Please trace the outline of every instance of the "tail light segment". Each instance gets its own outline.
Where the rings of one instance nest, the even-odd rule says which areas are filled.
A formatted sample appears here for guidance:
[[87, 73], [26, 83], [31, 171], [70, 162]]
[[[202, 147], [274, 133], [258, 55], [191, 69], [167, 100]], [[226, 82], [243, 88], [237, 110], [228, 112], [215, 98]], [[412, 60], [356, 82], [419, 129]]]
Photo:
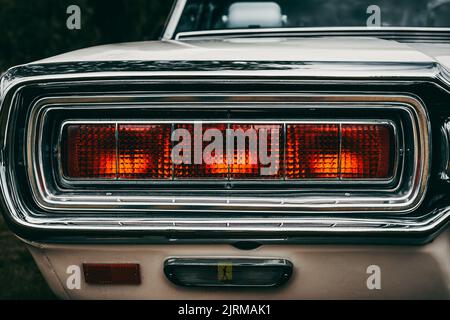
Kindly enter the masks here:
[[290, 180], [340, 180], [351, 179], [374, 180], [388, 180], [392, 178], [396, 167], [395, 159], [396, 152], [395, 125], [389, 121], [343, 122], [328, 122], [313, 121], [294, 123], [139, 123], [130, 122], [96, 123], [66, 122], [62, 129], [61, 164], [64, 178], [71, 180], [186, 180], [194, 179], [232, 180], [261, 179]]
[[337, 124], [325, 124], [301, 125], [291, 124], [287, 126], [286, 144], [287, 148], [286, 157], [286, 179], [335, 179], [339, 177], [339, 163], [340, 143], [339, 132], [340, 126]]
[[[181, 179], [202, 178], [206, 179], [213, 178], [223, 179], [228, 177], [228, 167], [224, 151], [226, 147], [223, 135], [227, 128], [227, 124], [220, 123], [216, 124], [203, 124], [200, 126], [192, 124], [178, 124], [174, 125], [174, 140], [179, 142], [174, 142], [174, 149], [173, 158], [177, 158], [174, 164], [174, 179]], [[168, 156], [171, 157], [171, 151]]]
[[286, 179], [386, 179], [392, 176], [394, 167], [394, 139], [393, 126], [376, 124], [329, 124], [315, 125], [287, 125]]
[[171, 125], [157, 125], [121, 124], [117, 126], [118, 140], [118, 151], [117, 157], [118, 167], [117, 176], [121, 179], [171, 179], [172, 175], [172, 165], [170, 155], [171, 145], [170, 141], [171, 133]]
[[116, 177], [117, 170], [116, 137], [116, 125], [101, 125], [80, 124], [82, 125], [70, 125], [65, 128], [64, 137], [64, 156], [63, 166], [65, 175], [72, 178], [84, 179], [97, 178], [102, 178], [107, 179]]
[[[269, 179], [278, 179], [283, 178], [284, 174], [283, 166], [284, 148], [284, 142], [282, 138], [283, 130], [283, 126], [276, 124], [260, 124], [256, 125], [246, 124], [231, 124], [229, 132], [227, 136], [227, 144], [232, 146], [233, 151], [229, 158], [231, 160], [229, 165], [230, 175], [230, 179], [247, 179], [258, 178], [263, 176]], [[244, 138], [243, 141], [239, 141], [239, 137]]]
[[369, 124], [355, 126], [351, 125], [343, 125], [341, 131], [342, 140], [341, 143], [341, 177], [345, 179], [358, 179], [377, 178], [382, 179], [392, 175], [393, 166], [392, 166], [394, 138], [390, 127]]

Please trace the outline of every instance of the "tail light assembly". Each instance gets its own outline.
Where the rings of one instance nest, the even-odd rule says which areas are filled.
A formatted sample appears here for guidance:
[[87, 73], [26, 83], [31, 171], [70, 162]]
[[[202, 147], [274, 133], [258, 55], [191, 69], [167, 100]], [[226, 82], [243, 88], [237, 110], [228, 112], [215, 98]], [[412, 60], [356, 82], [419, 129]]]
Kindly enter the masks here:
[[[290, 102], [273, 96], [270, 101], [280, 101], [276, 108], [264, 101], [267, 97], [255, 98], [257, 103], [248, 105], [247, 97], [226, 97], [207, 108], [203, 99], [201, 108], [179, 96], [175, 104], [156, 106], [152, 97], [137, 98], [123, 107], [124, 98], [109, 98], [106, 105], [84, 97], [81, 103], [77, 103], [77, 98], [66, 98], [62, 107], [50, 98], [36, 106], [35, 118], [30, 124], [27, 138], [29, 142], [27, 158], [33, 198], [41, 209], [60, 212], [158, 212], [163, 214], [165, 210], [204, 212], [251, 212], [276, 214], [285, 213], [318, 212], [362, 213], [375, 211], [406, 212], [415, 208], [421, 201], [428, 168], [427, 144], [419, 130], [426, 130], [422, 109], [414, 100], [390, 102], [378, 97], [373, 101], [365, 97], [330, 98], [332, 102], [314, 102], [314, 96], [307, 99], [296, 97]], [[188, 103], [193, 104], [190, 108], [182, 107]]]
[[[99, 122], [95, 123], [67, 122], [63, 124], [60, 145], [62, 176], [67, 180], [91, 181], [100, 180], [111, 182], [117, 181], [150, 180], [160, 181], [169, 180], [208, 180], [237, 182], [252, 179], [256, 180], [309, 181], [319, 180], [326, 181], [343, 181], [350, 180], [373, 181], [391, 181], [398, 167], [399, 151], [398, 130], [393, 122], [378, 120], [354, 121], [337, 121], [311, 120], [295, 123], [258, 124], [244, 123], [183, 123], [147, 123], [134, 124], [126, 122]], [[181, 140], [177, 133], [181, 128], [186, 134]], [[210, 135], [214, 135], [215, 142], [210, 140]]]
[[421, 102], [412, 97], [391, 95], [259, 94], [230, 93], [226, 94], [179, 94], [170, 92], [106, 94], [95, 94], [93, 90], [82, 94], [42, 96], [29, 102], [10, 106], [27, 109], [22, 118], [15, 109], [10, 112], [17, 116], [7, 124], [8, 154], [3, 156], [11, 165], [3, 178], [11, 180], [4, 191], [18, 215], [17, 220], [41, 229], [101, 230], [114, 232], [120, 230], [169, 232], [194, 230], [207, 232], [230, 230], [252, 232], [267, 230], [284, 232], [301, 230], [312, 231], [319, 227], [333, 230], [345, 230], [361, 218], [370, 218], [372, 228], [380, 215], [398, 217], [415, 212], [424, 199], [430, 172], [430, 131], [427, 113]]

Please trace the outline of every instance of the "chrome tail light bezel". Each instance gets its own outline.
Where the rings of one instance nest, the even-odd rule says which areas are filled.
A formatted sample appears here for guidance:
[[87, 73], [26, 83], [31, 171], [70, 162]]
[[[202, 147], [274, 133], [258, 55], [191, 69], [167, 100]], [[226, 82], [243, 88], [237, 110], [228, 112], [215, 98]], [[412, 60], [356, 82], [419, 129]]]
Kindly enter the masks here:
[[[39, 100], [32, 106], [26, 129], [27, 145], [26, 159], [28, 170], [28, 175], [34, 200], [41, 209], [51, 213], [68, 213], [131, 212], [135, 213], [164, 212], [203, 212], [261, 214], [306, 214], [315, 212], [334, 213], [366, 213], [371, 212], [401, 214], [409, 213], [419, 206], [423, 198], [427, 184], [429, 165], [429, 132], [427, 114], [422, 104], [415, 98], [408, 96], [374, 95], [361, 95], [291, 94], [161, 94], [143, 95], [47, 97]], [[257, 196], [245, 196], [222, 191], [205, 195], [205, 189], [191, 187], [187, 193], [168, 192], [162, 193], [135, 192], [128, 195], [121, 193], [116, 190], [88, 192], [83, 193], [71, 188], [71, 184], [65, 184], [66, 190], [56, 190], [49, 187], [48, 180], [44, 174], [46, 162], [43, 158], [43, 132], [47, 116], [56, 109], [66, 110], [85, 109], [146, 109], [195, 108], [218, 109], [222, 108], [241, 109], [260, 107], [271, 108], [283, 108], [313, 110], [324, 108], [339, 110], [347, 109], [356, 110], [387, 110], [401, 113], [403, 118], [396, 128], [399, 136], [398, 145], [404, 147], [402, 152], [409, 152], [409, 156], [402, 157], [403, 164], [398, 174], [398, 183], [384, 188], [373, 186], [364, 190], [344, 189], [307, 189], [293, 194], [270, 196], [274, 189], [265, 190], [262, 186], [265, 182], [258, 182], [249, 190], [262, 193]], [[58, 149], [46, 148], [54, 154]], [[409, 171], [403, 171], [408, 165]], [[409, 125], [408, 131], [403, 127]]]
[[[258, 242], [333, 243], [337, 240], [352, 243], [356, 241], [384, 243], [387, 239], [402, 243], [422, 243], [430, 240], [448, 223], [449, 213], [446, 207], [436, 210], [430, 207], [428, 199], [424, 201], [431, 173], [431, 127], [425, 103], [419, 98], [420, 92], [413, 81], [399, 80], [399, 73], [393, 74], [392, 82], [365, 80], [357, 83], [354, 79], [330, 81], [314, 81], [296, 78], [288, 79], [232, 77], [225, 79], [218, 73], [213, 77], [202, 75], [179, 78], [149, 73], [138, 74], [133, 72], [116, 74], [87, 74], [68, 76], [54, 74], [35, 77], [18, 72], [18, 76], [8, 74], [14, 81], [4, 82], [0, 120], [5, 130], [0, 133], [2, 146], [0, 153], [2, 166], [0, 171], [2, 204], [7, 222], [19, 236], [30, 240], [63, 242], [70, 241], [88, 243], [101, 241], [117, 243], [140, 242], [145, 243], [190, 242], [197, 241], [211, 243], [234, 243], [241, 240]], [[261, 96], [272, 103], [277, 102], [273, 97], [296, 97], [305, 103], [344, 104], [350, 102], [364, 106], [368, 103], [376, 105], [380, 108], [397, 107], [403, 109], [414, 124], [414, 130], [410, 132], [419, 148], [415, 149], [417, 168], [410, 180], [413, 186], [400, 207], [388, 202], [370, 210], [335, 210], [335, 203], [324, 203], [313, 211], [301, 207], [297, 204], [285, 203], [285, 210], [268, 201], [243, 208], [242, 203], [230, 204], [223, 198], [215, 205], [198, 203], [207, 200], [196, 194], [194, 203], [186, 196], [176, 203], [156, 202], [149, 203], [143, 211], [115, 206], [113, 210], [98, 208], [88, 211], [79, 208], [76, 204], [69, 204], [70, 210], [47, 210], [45, 206], [40, 206], [31, 192], [30, 173], [27, 166], [28, 128], [23, 125], [29, 120], [31, 107], [50, 97], [64, 99], [81, 96], [81, 103], [90, 96], [96, 96], [104, 106], [114, 99], [120, 108], [134, 102], [140, 97], [145, 96], [152, 101], [176, 103], [179, 96], [210, 96], [213, 102], [234, 95], [239, 95], [254, 99]], [[241, 89], [247, 84], [253, 86], [244, 94]], [[262, 94], [272, 87], [277, 94]], [[422, 96], [428, 104], [428, 96]], [[251, 95], [248, 91], [260, 92]], [[261, 104], [257, 99], [255, 105]]]

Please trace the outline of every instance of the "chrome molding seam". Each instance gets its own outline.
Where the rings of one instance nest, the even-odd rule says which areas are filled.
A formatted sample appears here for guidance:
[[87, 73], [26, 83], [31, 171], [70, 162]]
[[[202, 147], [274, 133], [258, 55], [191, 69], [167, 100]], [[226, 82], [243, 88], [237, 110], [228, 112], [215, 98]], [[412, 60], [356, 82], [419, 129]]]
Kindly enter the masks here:
[[[217, 39], [218, 37], [229, 38], [241, 38], [258, 36], [259, 37], [272, 37], [307, 36], [318, 36], [322, 35], [345, 36], [351, 35], [368, 36], [375, 36], [383, 38], [389, 38], [389, 33], [395, 33], [397, 36], [391, 35], [391, 38], [403, 39], [401, 38], [411, 39], [415, 37], [420, 37], [421, 34], [440, 36], [440, 39], [444, 39], [448, 41], [450, 34], [450, 28], [416, 27], [377, 27], [373, 28], [363, 27], [290, 27], [286, 28], [230, 29], [206, 30], [181, 32], [176, 34], [173, 32], [172, 37], [177, 41], [188, 41], [192, 39]], [[169, 40], [170, 34], [165, 35], [163, 40]]]

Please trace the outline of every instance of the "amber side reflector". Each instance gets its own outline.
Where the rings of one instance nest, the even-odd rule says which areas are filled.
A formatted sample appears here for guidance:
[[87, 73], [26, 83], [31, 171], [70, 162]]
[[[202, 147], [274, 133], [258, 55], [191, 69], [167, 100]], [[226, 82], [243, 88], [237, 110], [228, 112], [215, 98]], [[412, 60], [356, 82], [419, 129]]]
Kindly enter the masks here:
[[94, 264], [85, 263], [83, 266], [83, 270], [86, 283], [90, 284], [107, 285], [137, 285], [141, 284], [140, 265], [138, 264]]

